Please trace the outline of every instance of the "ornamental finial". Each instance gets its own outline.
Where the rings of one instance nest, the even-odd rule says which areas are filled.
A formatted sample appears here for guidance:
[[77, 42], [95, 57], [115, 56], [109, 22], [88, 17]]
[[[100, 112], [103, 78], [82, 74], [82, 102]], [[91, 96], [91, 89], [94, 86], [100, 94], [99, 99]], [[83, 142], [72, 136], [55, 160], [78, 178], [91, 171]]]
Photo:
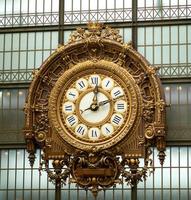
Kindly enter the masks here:
[[102, 29], [103, 28], [103, 24], [102, 23], [94, 22], [89, 22], [87, 26], [89, 31], [98, 31]]

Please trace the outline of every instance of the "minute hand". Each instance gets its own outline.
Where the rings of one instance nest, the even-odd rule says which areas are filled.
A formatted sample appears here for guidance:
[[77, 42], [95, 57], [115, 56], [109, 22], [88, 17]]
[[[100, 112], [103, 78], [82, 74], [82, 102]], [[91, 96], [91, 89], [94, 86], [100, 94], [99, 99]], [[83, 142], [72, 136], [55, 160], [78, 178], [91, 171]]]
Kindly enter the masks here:
[[120, 98], [124, 96], [125, 95], [121, 95], [121, 96], [116, 97], [118, 98], [113, 99], [105, 100], [98, 103], [98, 106], [102, 106], [112, 101], [115, 101]]
[[93, 102], [97, 103], [97, 99], [98, 91], [98, 85], [96, 85], [93, 91], [94, 93]]

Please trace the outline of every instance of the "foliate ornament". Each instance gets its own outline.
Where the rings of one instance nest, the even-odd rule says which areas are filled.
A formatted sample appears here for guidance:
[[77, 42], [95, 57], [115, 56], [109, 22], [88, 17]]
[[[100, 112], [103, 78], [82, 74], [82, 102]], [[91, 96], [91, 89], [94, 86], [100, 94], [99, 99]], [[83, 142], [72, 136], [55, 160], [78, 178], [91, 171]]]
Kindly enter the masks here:
[[[165, 102], [160, 81], [157, 76], [156, 69], [148, 63], [144, 57], [134, 50], [131, 43], [123, 44], [119, 31], [103, 24], [95, 23], [90, 23], [86, 29], [79, 28], [71, 34], [68, 44], [61, 46], [44, 62], [35, 75], [29, 89], [29, 93], [25, 105], [25, 122], [24, 133], [29, 154], [29, 159], [32, 167], [35, 159], [35, 152], [38, 147], [43, 148], [43, 155], [40, 170], [45, 170], [50, 178], [57, 186], [66, 183], [67, 179], [85, 189], [90, 189], [95, 196], [101, 189], [105, 189], [114, 185], [122, 181], [119, 177], [123, 176], [125, 181], [132, 186], [136, 185], [140, 181], [146, 179], [148, 170], [152, 167], [152, 163], [150, 145], [156, 145], [159, 152], [159, 158], [162, 165], [164, 161], [166, 144], [165, 141], [166, 136], [165, 127]], [[140, 166], [139, 159], [144, 158], [144, 166]], [[49, 168], [49, 161], [52, 161], [53, 169]]]
[[[49, 179], [49, 181], [53, 183], [58, 187], [60, 188], [60, 186], [65, 185], [68, 178], [70, 174], [70, 169], [71, 168], [65, 166], [69, 166], [68, 165], [68, 157], [66, 156], [67, 157], [62, 160], [63, 159], [55, 159], [52, 161], [52, 165], [54, 170], [50, 169], [49, 165], [49, 161], [45, 161], [45, 158], [41, 163], [40, 162], [39, 171], [41, 175], [41, 171], [46, 171], [48, 175]], [[65, 167], [63, 170], [64, 165]], [[44, 157], [44, 155], [41, 156]]]
[[121, 166], [118, 158], [117, 158], [109, 152], [105, 151], [100, 151], [102, 152], [94, 153], [80, 152], [74, 156], [74, 157], [71, 162], [72, 166], [72, 170], [71, 172], [72, 178], [72, 182], [76, 183], [85, 189], [90, 189], [95, 197], [96, 197], [100, 189], [100, 186], [104, 189], [108, 187], [112, 186], [118, 183], [121, 183], [121, 179], [119, 178], [120, 174]]
[[144, 166], [141, 170], [137, 169], [139, 168], [139, 159], [131, 158], [126, 160], [126, 164], [129, 166], [130, 170], [128, 171], [124, 170], [122, 173], [122, 175], [125, 179], [126, 182], [133, 187], [139, 183], [141, 181], [146, 180], [147, 174], [147, 168], [144, 168]]
[[121, 35], [119, 35], [119, 30], [115, 29], [112, 29], [112, 28], [108, 26], [104, 26], [103, 24], [97, 23], [89, 23], [88, 26], [88, 30], [87, 30], [81, 28], [77, 28], [77, 30], [73, 32], [70, 36], [68, 43], [69, 44], [77, 43], [78, 42], [82, 41], [86, 41], [86, 42], [91, 40], [92, 38], [99, 41], [99, 40], [103, 39], [107, 39], [113, 41], [115, 41], [121, 44], [123, 44], [123, 40]]
[[143, 118], [146, 123], [151, 123], [155, 120], [154, 119], [155, 110], [153, 101], [149, 101], [145, 99], [144, 102], [143, 114]]
[[36, 109], [36, 112], [39, 112], [39, 114], [37, 114], [36, 121], [36, 128], [35, 126], [36, 132], [38, 131], [42, 131], [42, 130], [46, 131], [48, 128], [48, 119], [47, 112], [40, 110]]

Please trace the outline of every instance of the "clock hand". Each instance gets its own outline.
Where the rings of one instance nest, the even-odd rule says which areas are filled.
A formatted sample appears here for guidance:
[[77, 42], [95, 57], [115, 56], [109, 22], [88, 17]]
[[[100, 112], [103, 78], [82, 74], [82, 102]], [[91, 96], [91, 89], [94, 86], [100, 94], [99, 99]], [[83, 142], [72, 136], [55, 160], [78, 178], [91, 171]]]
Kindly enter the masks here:
[[98, 103], [98, 106], [102, 106], [112, 101], [115, 101], [120, 98], [124, 96], [125, 95], [120, 95], [122, 96], [118, 96], [118, 97], [114, 99], [110, 99], [102, 101]]
[[97, 111], [99, 108], [99, 107], [96, 101], [96, 103], [93, 102], [90, 106], [91, 107], [84, 109], [86, 110], [80, 110], [81, 112], [81, 114], [86, 111], [89, 110], [93, 111]]
[[84, 112], [88, 110], [95, 111], [97, 111], [99, 108], [99, 106], [102, 106], [112, 101], [115, 101], [120, 98], [124, 96], [125, 95], [120, 95], [122, 96], [118, 96], [118, 97], [114, 99], [110, 99], [102, 101], [98, 103], [97, 102], [93, 102], [90, 106], [91, 107], [89, 107], [84, 110], [80, 110], [82, 115], [83, 113]]
[[93, 103], [97, 104], [97, 98], [98, 90], [98, 86], [97, 83], [93, 91], [94, 92]]
[[110, 100], [105, 100], [98, 103], [98, 106], [102, 106], [110, 102], [111, 101], [113, 100], [108, 99]]
[[91, 110], [91, 105], [90, 107], [85, 109], [86, 110], [80, 110], [80, 111], [82, 115], [85, 111], [90, 110]]
[[99, 108], [97, 102], [98, 87], [97, 83], [93, 91], [94, 93], [93, 101], [89, 108], [87, 108], [84, 110], [80, 110], [81, 114], [86, 111], [89, 110], [95, 111]]

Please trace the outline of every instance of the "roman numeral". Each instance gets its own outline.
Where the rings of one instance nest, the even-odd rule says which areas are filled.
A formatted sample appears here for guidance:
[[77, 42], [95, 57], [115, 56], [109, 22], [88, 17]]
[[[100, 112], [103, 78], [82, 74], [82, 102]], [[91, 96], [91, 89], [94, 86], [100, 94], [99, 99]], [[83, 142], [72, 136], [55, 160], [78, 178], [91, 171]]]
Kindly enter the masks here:
[[69, 95], [73, 97], [74, 97], [76, 96], [77, 95], [71, 92], [69, 92]]
[[72, 105], [65, 105], [65, 111], [72, 111]]
[[105, 86], [106, 87], [109, 85], [110, 81], [108, 80]]
[[121, 94], [120, 90], [118, 90], [114, 92], [115, 97], [116, 97]]
[[81, 82], [78, 82], [78, 84], [82, 90], [85, 86], [85, 83], [83, 81], [79, 81]]
[[124, 105], [125, 104], [120, 103], [118, 104], [117, 105], [117, 109], [119, 110], [123, 110], [125, 108]]
[[112, 121], [114, 123], [117, 125], [119, 124], [122, 118], [120, 116], [116, 115], [115, 115]]
[[91, 77], [91, 80], [92, 84], [97, 85], [98, 85], [98, 77]]
[[97, 132], [96, 130], [92, 130], [91, 133], [92, 137], [98, 137]]
[[83, 135], [85, 131], [84, 127], [81, 126], [80, 125], [76, 131], [80, 134]]
[[67, 120], [72, 127], [76, 122], [76, 118], [75, 120], [74, 116], [69, 116], [67, 119]]
[[105, 129], [108, 134], [109, 133], [111, 132], [106, 126]]

